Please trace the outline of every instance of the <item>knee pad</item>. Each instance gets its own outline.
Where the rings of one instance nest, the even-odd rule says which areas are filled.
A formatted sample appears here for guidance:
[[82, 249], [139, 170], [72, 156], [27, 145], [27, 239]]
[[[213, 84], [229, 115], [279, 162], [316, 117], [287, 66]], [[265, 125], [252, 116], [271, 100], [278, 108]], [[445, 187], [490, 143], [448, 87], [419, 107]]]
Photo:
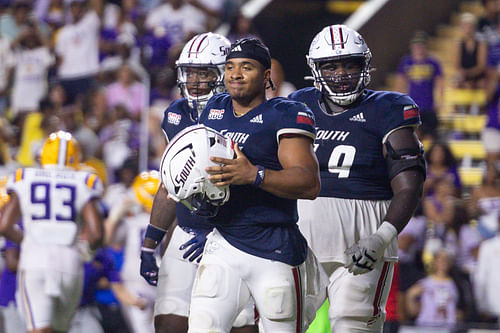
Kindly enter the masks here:
[[198, 269], [195, 280], [192, 293], [193, 296], [207, 297], [211, 298], [220, 297], [224, 297], [227, 291], [227, 280], [225, 277], [225, 273], [222, 267], [217, 265], [211, 264], [202, 264]]
[[293, 284], [286, 280], [273, 283], [269, 283], [265, 290], [263, 307], [259, 310], [263, 316], [271, 320], [285, 320], [294, 318], [296, 311], [296, 297]]
[[189, 317], [188, 333], [224, 333], [222, 329], [218, 327], [216, 318], [209, 311], [205, 311], [200, 309], [195, 311], [195, 315]]

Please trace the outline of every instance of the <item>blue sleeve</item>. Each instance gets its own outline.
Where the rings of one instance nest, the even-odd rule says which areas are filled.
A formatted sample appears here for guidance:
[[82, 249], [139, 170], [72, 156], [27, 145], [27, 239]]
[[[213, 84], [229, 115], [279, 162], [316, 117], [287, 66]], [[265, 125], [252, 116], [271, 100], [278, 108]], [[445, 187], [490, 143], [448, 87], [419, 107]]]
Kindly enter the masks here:
[[315, 118], [312, 112], [304, 103], [287, 101], [287, 103], [281, 107], [286, 107], [278, 115], [279, 119], [277, 121], [277, 134], [278, 138], [287, 134], [297, 134], [309, 137], [314, 140], [316, 136], [315, 122]]
[[411, 126], [417, 126], [421, 124], [419, 109], [418, 105], [407, 95], [400, 95], [394, 99], [386, 113], [384, 118], [385, 122], [385, 126], [383, 135], [386, 135], [395, 129], [402, 127]]

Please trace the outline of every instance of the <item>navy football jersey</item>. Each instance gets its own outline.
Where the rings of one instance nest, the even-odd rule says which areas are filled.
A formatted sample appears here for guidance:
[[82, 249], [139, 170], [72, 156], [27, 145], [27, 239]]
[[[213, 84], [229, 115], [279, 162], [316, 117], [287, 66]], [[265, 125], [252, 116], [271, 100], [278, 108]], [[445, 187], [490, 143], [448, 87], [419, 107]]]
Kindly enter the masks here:
[[[252, 185], [231, 185], [229, 201], [221, 207], [218, 214], [211, 220], [226, 240], [238, 249], [257, 256], [286, 263], [294, 266], [303, 263], [307, 254], [307, 244], [296, 224], [298, 218], [296, 200], [281, 198]], [[217, 95], [211, 98], [200, 117], [200, 123], [212, 128], [229, 137], [237, 144], [251, 163], [261, 165], [267, 169], [282, 170], [277, 154], [280, 136], [284, 134], [297, 134], [307, 136], [315, 140], [314, 116], [306, 105], [283, 98], [276, 98], [266, 101], [240, 117], [235, 116], [230, 96], [226, 93]]]
[[305, 103], [309, 106], [315, 115], [317, 134], [314, 146], [320, 167], [321, 183], [320, 197], [334, 197], [350, 199], [373, 200], [387, 200], [392, 198], [393, 194], [390, 183], [386, 161], [383, 155], [383, 143], [390, 131], [407, 126], [418, 126], [420, 122], [418, 107], [409, 96], [394, 92], [366, 90], [359, 101], [350, 109], [342, 113], [334, 115], [326, 113], [322, 98], [322, 94], [317, 88], [304, 88], [291, 94], [288, 98]]
[[[198, 116], [197, 111], [189, 107], [188, 102], [186, 98], [182, 98], [175, 101], [166, 109], [162, 123], [162, 128], [169, 142], [174, 136], [185, 128], [192, 125], [197, 124], [197, 120]], [[198, 230], [212, 230], [213, 226], [210, 225], [205, 218], [192, 214], [190, 210], [181, 203], [176, 203], [176, 210], [177, 222], [180, 227]]]

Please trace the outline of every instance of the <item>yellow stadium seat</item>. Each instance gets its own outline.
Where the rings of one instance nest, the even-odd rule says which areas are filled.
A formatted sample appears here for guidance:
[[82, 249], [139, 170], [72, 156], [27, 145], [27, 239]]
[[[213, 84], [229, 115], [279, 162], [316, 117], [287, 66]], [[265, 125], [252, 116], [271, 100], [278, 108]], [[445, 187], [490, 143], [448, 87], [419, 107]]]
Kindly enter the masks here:
[[465, 157], [465, 156], [469, 156], [473, 159], [485, 159], [486, 155], [486, 152], [483, 146], [481, 141], [477, 140], [451, 140], [449, 143], [450, 148], [453, 155], [456, 159], [461, 159]]
[[462, 185], [468, 187], [475, 186], [479, 186], [482, 182], [483, 172], [482, 168], [476, 167], [464, 168], [460, 167], [458, 171]]
[[331, 0], [327, 2], [327, 9], [329, 12], [338, 14], [347, 15], [351, 14], [356, 11], [359, 7], [365, 3], [365, 1], [347, 0], [337, 0], [333, 1]]
[[478, 90], [470, 89], [449, 89], [445, 91], [444, 99], [448, 104], [457, 105], [473, 105], [484, 106], [486, 103], [486, 94], [484, 90], [476, 89]]
[[469, 134], [477, 134], [481, 132], [485, 125], [487, 119], [485, 115], [457, 115], [459, 114], [453, 116], [453, 129], [457, 131], [463, 132]]

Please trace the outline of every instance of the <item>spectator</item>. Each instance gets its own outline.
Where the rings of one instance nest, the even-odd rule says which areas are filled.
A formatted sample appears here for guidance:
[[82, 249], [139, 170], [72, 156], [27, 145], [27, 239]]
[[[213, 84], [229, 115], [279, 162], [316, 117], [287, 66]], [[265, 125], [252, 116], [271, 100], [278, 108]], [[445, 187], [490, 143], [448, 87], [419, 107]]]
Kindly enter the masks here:
[[[488, 72], [490, 76], [488, 85], [487, 94], [492, 96], [491, 97], [486, 107], [487, 119], [486, 124], [481, 133], [481, 140], [487, 154], [486, 159], [488, 164], [498, 165], [500, 158], [500, 110], [499, 106], [500, 100], [500, 86], [498, 83], [499, 73], [496, 68], [490, 68]], [[500, 57], [499, 60], [498, 65], [500, 65]]]
[[0, 114], [1, 116], [5, 115], [8, 104], [8, 82], [9, 70], [13, 62], [11, 49], [9, 40], [5, 36], [0, 35]]
[[480, 34], [483, 40], [487, 41], [489, 43], [495, 42], [498, 38], [497, 26], [499, 21], [498, 17], [500, 13], [500, 5], [498, 0], [481, 0], [484, 9], [483, 13], [478, 19], [477, 30]]
[[462, 187], [460, 178], [457, 169], [455, 160], [447, 144], [437, 142], [439, 143], [434, 143], [426, 153], [425, 156], [427, 163], [427, 177], [424, 186], [424, 195], [431, 195], [434, 191], [435, 184], [443, 178], [448, 178], [454, 186], [456, 194], [460, 192]]
[[494, 237], [498, 230], [498, 225], [497, 221], [500, 215], [500, 188], [498, 183], [499, 179], [499, 172], [493, 164], [488, 164], [486, 168], [482, 183], [479, 187], [473, 189], [471, 195], [469, 202], [469, 213], [471, 217], [478, 220], [478, 229], [484, 239]]
[[410, 42], [410, 55], [403, 57], [399, 65], [395, 89], [401, 92], [406, 93], [417, 103], [420, 109], [420, 114], [422, 122], [418, 133], [421, 139], [432, 139], [436, 137], [436, 129], [438, 125], [438, 120], [437, 115], [443, 98], [444, 88], [442, 69], [439, 60], [428, 54], [427, 44], [428, 40], [427, 34], [422, 31], [416, 31]]
[[247, 38], [260, 38], [256, 32], [253, 26], [252, 20], [241, 13], [233, 18], [230, 25], [230, 29], [227, 37], [232, 43], [238, 39]]
[[421, 254], [425, 240], [426, 230], [426, 216], [413, 216], [406, 226], [398, 236], [398, 242], [399, 272], [400, 276], [399, 289], [402, 292], [406, 292], [408, 288], [424, 276], [424, 269], [421, 260]]
[[487, 61], [487, 43], [479, 38], [476, 33], [476, 19], [474, 15], [470, 13], [463, 13], [460, 18], [460, 24], [462, 35], [456, 46], [454, 57], [455, 57], [455, 84], [457, 88], [478, 89], [485, 89], [486, 59]]
[[144, 85], [136, 80], [135, 76], [129, 64], [123, 64], [118, 71], [117, 80], [106, 88], [106, 97], [108, 108], [113, 108], [120, 104], [125, 107], [132, 118], [137, 121], [141, 119], [141, 112], [145, 111], [146, 106], [145, 95], [146, 93]]
[[57, 62], [58, 68], [57, 75], [62, 86], [64, 87], [67, 98], [67, 103], [73, 103], [78, 94], [83, 94], [93, 86], [94, 82], [94, 78], [98, 71], [99, 67], [98, 57], [99, 47], [99, 34], [100, 20], [96, 12], [92, 9], [88, 9], [86, 0], [71, 0], [69, 6], [73, 21], [60, 29], [55, 41], [55, 50], [57, 57]]
[[20, 116], [22, 121], [26, 113], [36, 111], [40, 101], [47, 93], [48, 81], [48, 72], [49, 68], [54, 62], [54, 58], [46, 45], [40, 32], [34, 23], [28, 23], [25, 28], [21, 31], [16, 39], [12, 41], [11, 46], [14, 50], [12, 60], [14, 74], [13, 85], [11, 95], [11, 109], [13, 118]]
[[452, 258], [446, 249], [442, 249], [435, 255], [432, 266], [432, 271], [429, 276], [421, 280], [409, 289], [406, 303], [408, 312], [416, 316], [416, 324], [420, 326], [454, 327], [457, 322], [457, 313], [458, 291], [449, 273], [451, 268]]
[[[500, 292], [498, 282], [500, 279], [500, 265], [498, 265], [498, 254], [500, 250], [500, 235], [498, 232], [496, 236], [483, 242], [479, 249], [477, 269], [475, 272], [474, 286], [477, 306], [481, 314], [486, 317], [495, 317], [497, 322], [500, 317], [500, 299], [498, 296]], [[500, 223], [499, 219], [496, 223]], [[499, 328], [497, 323], [496, 328]]]
[[456, 235], [450, 230], [456, 217], [455, 210], [456, 212], [455, 202], [457, 198], [454, 195], [453, 183], [447, 178], [440, 178], [435, 185], [435, 190], [433, 194], [426, 197], [423, 202], [423, 211], [430, 229], [427, 236], [440, 239], [446, 244], [449, 250], [454, 250], [454, 255], [456, 252], [456, 246], [457, 240]]
[[95, 157], [99, 149], [100, 142], [96, 134], [83, 123], [83, 112], [80, 103], [69, 105], [64, 108], [60, 116], [66, 131], [70, 132], [78, 141], [82, 150], [82, 160], [84, 161], [89, 158]]
[[182, 44], [196, 34], [202, 32], [206, 31], [206, 17], [204, 13], [184, 0], [166, 0], [163, 4], [153, 10], [151, 10], [147, 16], [145, 24], [147, 29], [154, 32], [155, 35], [161, 35], [160, 31], [164, 32], [175, 47]]
[[286, 97], [290, 94], [296, 90], [296, 87], [291, 83], [285, 80], [285, 74], [282, 66], [280, 62], [275, 59], [271, 59], [271, 79], [274, 85], [270, 87], [266, 90], [266, 97], [269, 99], [275, 97]]
[[0, 23], [0, 34], [10, 40], [14, 40], [18, 35], [21, 31], [25, 23], [30, 21], [29, 17], [31, 10], [31, 1], [27, 0], [16, 0], [12, 2], [12, 9], [11, 13], [6, 12], [1, 16]]

